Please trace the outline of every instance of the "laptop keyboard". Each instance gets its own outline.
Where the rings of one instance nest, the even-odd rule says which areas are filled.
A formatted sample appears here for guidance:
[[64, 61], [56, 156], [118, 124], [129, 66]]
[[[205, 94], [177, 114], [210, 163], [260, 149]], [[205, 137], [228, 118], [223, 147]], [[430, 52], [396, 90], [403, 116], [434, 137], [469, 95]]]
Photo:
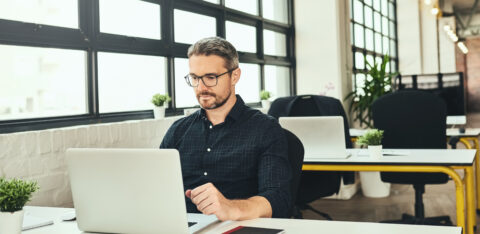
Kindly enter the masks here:
[[196, 222], [188, 222], [188, 227], [190, 227], [198, 223]]

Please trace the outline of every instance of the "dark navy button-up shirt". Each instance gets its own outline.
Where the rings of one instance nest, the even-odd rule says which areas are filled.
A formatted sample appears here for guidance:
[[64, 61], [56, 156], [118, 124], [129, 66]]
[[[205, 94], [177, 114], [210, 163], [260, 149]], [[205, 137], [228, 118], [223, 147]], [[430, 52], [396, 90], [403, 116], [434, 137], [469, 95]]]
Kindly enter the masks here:
[[[214, 126], [207, 118], [203, 109], [177, 121], [170, 127], [159, 148], [176, 148], [180, 153], [184, 190], [193, 189], [210, 181], [227, 199], [245, 199], [255, 196], [263, 196], [270, 202], [273, 217], [287, 217], [291, 205], [290, 188], [290, 169], [286, 137], [277, 120], [245, 105], [242, 99], [237, 94], [237, 101], [223, 123]], [[199, 212], [190, 199], [186, 198], [187, 212]]]

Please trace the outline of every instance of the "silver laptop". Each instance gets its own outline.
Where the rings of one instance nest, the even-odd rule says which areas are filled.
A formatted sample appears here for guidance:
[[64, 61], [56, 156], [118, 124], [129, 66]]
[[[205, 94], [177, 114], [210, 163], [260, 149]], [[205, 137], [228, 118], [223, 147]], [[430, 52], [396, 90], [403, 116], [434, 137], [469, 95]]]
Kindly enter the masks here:
[[217, 220], [215, 215], [208, 216], [199, 214], [188, 214], [188, 222], [187, 217], [180, 162], [178, 150], [173, 149], [68, 149], [66, 154], [72, 192], [78, 226], [80, 230], [88, 232], [125, 233], [192, 233], [205, 227]]
[[305, 151], [304, 161], [315, 159], [344, 159], [350, 156], [346, 149], [344, 129], [343, 117], [339, 116], [324, 116], [320, 117], [282, 117], [278, 119], [281, 126], [295, 134], [303, 144]]

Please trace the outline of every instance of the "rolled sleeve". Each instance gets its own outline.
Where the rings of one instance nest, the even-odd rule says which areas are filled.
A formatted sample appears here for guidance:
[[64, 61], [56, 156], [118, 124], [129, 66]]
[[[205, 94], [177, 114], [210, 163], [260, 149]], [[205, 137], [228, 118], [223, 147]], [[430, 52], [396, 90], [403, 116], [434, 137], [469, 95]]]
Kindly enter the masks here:
[[258, 171], [259, 196], [265, 197], [269, 202], [272, 208], [272, 218], [284, 218], [288, 217], [292, 202], [291, 200], [290, 187], [291, 169], [288, 157], [288, 144], [283, 130], [278, 123], [275, 123], [264, 135], [263, 139], [265, 139], [264, 152], [260, 155]]

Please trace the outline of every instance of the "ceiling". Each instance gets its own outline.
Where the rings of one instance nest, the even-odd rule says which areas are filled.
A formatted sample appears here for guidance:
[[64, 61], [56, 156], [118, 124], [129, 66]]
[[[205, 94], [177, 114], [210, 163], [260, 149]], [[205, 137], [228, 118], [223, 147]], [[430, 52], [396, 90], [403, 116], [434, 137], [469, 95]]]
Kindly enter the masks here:
[[[473, 5], [474, 5], [475, 1], [476, 0], [451, 0], [451, 1], [453, 5], [454, 9], [459, 10], [471, 10]], [[476, 9], [480, 9], [478, 5], [476, 8]]]
[[456, 19], [457, 27], [457, 34], [462, 38], [474, 36], [480, 36], [480, 0], [439, 0], [439, 3], [445, 7], [448, 5], [452, 6], [450, 9], [453, 7], [453, 12], [452, 12]]

